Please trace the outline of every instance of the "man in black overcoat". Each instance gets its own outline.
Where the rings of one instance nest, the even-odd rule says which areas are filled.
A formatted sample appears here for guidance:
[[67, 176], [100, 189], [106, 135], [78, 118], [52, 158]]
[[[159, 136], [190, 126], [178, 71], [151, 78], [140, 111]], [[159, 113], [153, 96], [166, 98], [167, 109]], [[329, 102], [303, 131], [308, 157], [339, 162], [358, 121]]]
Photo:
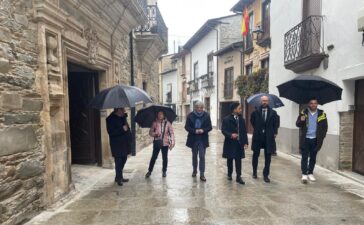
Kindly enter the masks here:
[[107, 129], [109, 136], [111, 151], [115, 161], [115, 170], [116, 174], [115, 178], [115, 182], [117, 182], [119, 186], [123, 186], [123, 182], [128, 182], [128, 179], [124, 179], [123, 174], [123, 169], [126, 163], [128, 155], [132, 152], [131, 151], [132, 135], [129, 126], [127, 122], [127, 115], [124, 108], [117, 108], [107, 117], [106, 121]]
[[227, 159], [228, 176], [228, 180], [232, 180], [233, 166], [233, 161], [235, 161], [236, 173], [236, 182], [242, 184], [246, 184], [241, 177], [242, 163], [242, 159], [245, 158], [245, 150], [248, 146], [248, 141], [247, 132], [245, 124], [245, 120], [241, 116], [242, 109], [240, 103], [232, 103], [230, 107], [231, 114], [227, 116], [223, 119], [222, 126], [221, 130], [225, 138], [223, 149], [223, 158]]
[[263, 172], [264, 182], [269, 183], [270, 181], [269, 176], [270, 170], [270, 166], [272, 153], [276, 152], [276, 143], [275, 139], [278, 133], [278, 128], [277, 115], [276, 111], [269, 107], [269, 98], [266, 96], [261, 96], [261, 106], [256, 109], [251, 115], [251, 123], [254, 129], [252, 141], [253, 158], [252, 162], [253, 172], [253, 178], [257, 180], [257, 175], [258, 161], [261, 149], [264, 149], [265, 162], [265, 166]]

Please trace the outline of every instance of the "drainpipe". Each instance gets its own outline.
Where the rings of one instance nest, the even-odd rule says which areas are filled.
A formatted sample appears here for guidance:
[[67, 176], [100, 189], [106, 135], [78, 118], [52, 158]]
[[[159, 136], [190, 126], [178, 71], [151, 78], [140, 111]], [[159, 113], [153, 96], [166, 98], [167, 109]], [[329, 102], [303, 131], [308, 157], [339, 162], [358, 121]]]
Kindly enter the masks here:
[[[133, 32], [132, 30], [129, 34], [130, 53], [130, 66], [131, 64], [130, 71], [130, 84], [131, 86], [135, 86], [134, 77], [134, 47]], [[132, 141], [132, 147], [131, 152], [132, 150], [132, 156], [135, 156], [136, 154], [136, 130], [135, 119], [136, 110], [135, 112], [135, 107], [132, 107], [131, 110], [131, 123]]]
[[[217, 122], [216, 126], [219, 130], [220, 126], [219, 120], [220, 118], [219, 95], [219, 58], [220, 57], [216, 56], [216, 64], [217, 62], [216, 69], [216, 97], [217, 107], [216, 111], [217, 115]], [[216, 31], [217, 36], [216, 43], [216, 53], [219, 49], [219, 33], [217, 28]]]

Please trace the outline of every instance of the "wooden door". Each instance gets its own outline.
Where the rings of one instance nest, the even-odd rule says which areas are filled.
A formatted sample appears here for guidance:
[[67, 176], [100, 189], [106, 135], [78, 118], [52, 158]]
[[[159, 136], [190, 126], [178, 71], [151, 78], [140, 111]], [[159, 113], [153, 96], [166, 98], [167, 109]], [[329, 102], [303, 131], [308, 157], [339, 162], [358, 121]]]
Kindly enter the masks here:
[[356, 82], [356, 89], [355, 104], [354, 127], [354, 133], [353, 156], [353, 171], [354, 171], [363, 175], [364, 175], [364, 128], [363, 130], [364, 124], [364, 80], [361, 80]]
[[96, 117], [95, 110], [89, 106], [90, 100], [94, 97], [96, 89], [95, 85], [96, 78], [95, 74], [76, 72], [78, 73], [69, 73], [69, 100], [70, 122], [71, 149], [72, 155], [72, 163], [88, 164], [92, 164], [98, 161], [97, 157], [99, 157], [98, 152], [96, 152], [97, 146], [97, 133], [96, 129], [100, 129], [95, 125]]

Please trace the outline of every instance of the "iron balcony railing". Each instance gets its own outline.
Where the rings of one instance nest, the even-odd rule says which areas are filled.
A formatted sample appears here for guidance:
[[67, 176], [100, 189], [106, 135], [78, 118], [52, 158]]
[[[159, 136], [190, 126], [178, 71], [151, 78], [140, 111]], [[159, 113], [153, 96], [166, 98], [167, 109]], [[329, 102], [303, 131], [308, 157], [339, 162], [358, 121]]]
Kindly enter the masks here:
[[138, 32], [142, 34], [145, 33], [149, 33], [158, 34], [163, 41], [167, 43], [168, 41], [168, 29], [165, 23], [157, 5], [148, 5], [147, 8], [147, 12], [148, 20], [147, 24], [138, 26], [135, 30], [135, 32]]
[[198, 80], [196, 79], [197, 80], [192, 80], [188, 82], [189, 86], [187, 89], [189, 94], [191, 94], [191, 93], [199, 91]]
[[323, 20], [323, 16], [310, 16], [308, 17], [285, 34], [284, 39], [284, 63], [288, 64], [310, 56], [324, 54], [323, 43], [324, 37]]
[[140, 6], [145, 14], [146, 16], [148, 13], [148, 9], [147, 0], [138, 0], [138, 2]]
[[227, 100], [228, 99], [233, 97], [234, 84], [231, 82], [227, 82], [229, 83], [225, 83], [224, 86], [224, 96]]
[[205, 75], [204, 75], [200, 77], [201, 81], [201, 88], [209, 88], [214, 86], [213, 81], [213, 76], [212, 76], [208, 74], [207, 74]]

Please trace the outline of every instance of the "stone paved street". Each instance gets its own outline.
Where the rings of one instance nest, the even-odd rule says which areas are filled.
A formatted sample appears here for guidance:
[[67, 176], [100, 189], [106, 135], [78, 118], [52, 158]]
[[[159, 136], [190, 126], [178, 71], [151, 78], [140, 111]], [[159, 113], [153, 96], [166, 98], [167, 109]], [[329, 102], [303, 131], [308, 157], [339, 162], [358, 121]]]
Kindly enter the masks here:
[[207, 182], [203, 183], [191, 177], [191, 153], [184, 145], [186, 134], [179, 125], [176, 132], [177, 146], [169, 155], [168, 177], [162, 178], [161, 174], [161, 154], [158, 160], [153, 174], [147, 181], [144, 177], [151, 154], [151, 149], [147, 148], [138, 153], [137, 157], [131, 157], [126, 166], [126, 176], [132, 180], [121, 188], [113, 182], [114, 176], [113, 170], [109, 172], [84, 195], [57, 209], [50, 210], [38, 216], [27, 224], [32, 225], [54, 225], [58, 224], [77, 225], [153, 224], [276, 224], [280, 225], [289, 224], [323, 224], [327, 225], [346, 224], [364, 224], [364, 199], [348, 192], [356, 190], [364, 190], [363, 186], [353, 183], [337, 175], [322, 169], [317, 170], [318, 181], [313, 184], [304, 185], [300, 183], [300, 172], [297, 159], [286, 156], [280, 156], [273, 158], [271, 170], [271, 184], [265, 184], [262, 179], [261, 172], [264, 160], [261, 155], [259, 180], [252, 180], [251, 175], [251, 151], [243, 162], [243, 177], [247, 184], [243, 186], [226, 179], [226, 161], [221, 156], [223, 138], [219, 131], [213, 131], [210, 138], [211, 146], [207, 152], [207, 170], [206, 174]]

